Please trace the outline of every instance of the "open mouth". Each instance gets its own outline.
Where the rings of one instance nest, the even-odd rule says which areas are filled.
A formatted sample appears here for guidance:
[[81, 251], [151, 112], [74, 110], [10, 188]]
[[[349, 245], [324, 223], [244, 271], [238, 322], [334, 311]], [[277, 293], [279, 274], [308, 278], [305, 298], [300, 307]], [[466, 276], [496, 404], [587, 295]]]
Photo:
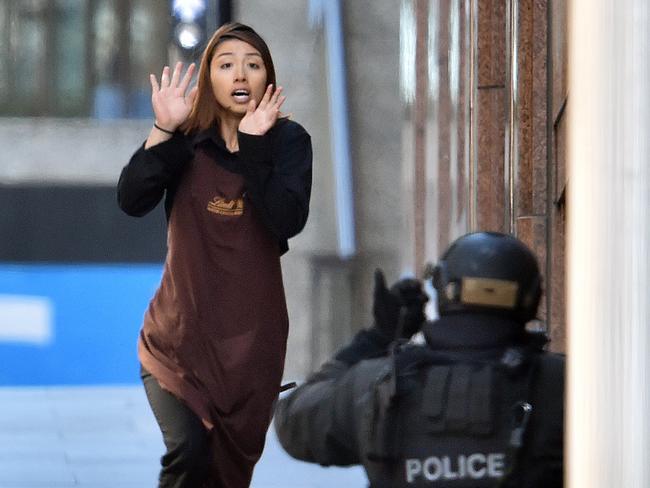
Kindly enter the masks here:
[[238, 90], [234, 90], [231, 94], [235, 101], [241, 103], [248, 102], [250, 99], [250, 93], [248, 90], [244, 89], [236, 89]]

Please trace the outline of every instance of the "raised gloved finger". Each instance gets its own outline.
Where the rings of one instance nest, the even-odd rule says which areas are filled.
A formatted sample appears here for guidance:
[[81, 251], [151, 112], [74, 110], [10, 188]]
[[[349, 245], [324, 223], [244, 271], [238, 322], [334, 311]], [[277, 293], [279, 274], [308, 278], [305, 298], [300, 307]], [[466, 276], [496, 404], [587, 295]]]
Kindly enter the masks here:
[[374, 276], [374, 291], [375, 295], [379, 294], [383, 294], [388, 292], [385, 279], [383, 272], [380, 268], [376, 268]]

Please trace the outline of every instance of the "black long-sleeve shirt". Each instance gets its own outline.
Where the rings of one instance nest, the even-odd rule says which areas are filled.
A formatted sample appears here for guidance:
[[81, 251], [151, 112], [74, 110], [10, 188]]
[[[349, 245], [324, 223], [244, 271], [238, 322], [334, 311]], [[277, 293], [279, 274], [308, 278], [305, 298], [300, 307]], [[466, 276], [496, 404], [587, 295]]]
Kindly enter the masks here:
[[232, 153], [228, 150], [216, 127], [201, 132], [191, 137], [177, 132], [169, 140], [146, 149], [142, 146], [133, 156], [122, 172], [118, 184], [118, 202], [121, 209], [130, 216], [142, 216], [150, 212], [165, 195], [165, 208], [168, 219], [172, 209], [175, 193], [186, 168], [194, 156], [194, 149], [200, 145], [206, 150], [214, 153], [214, 160], [228, 170], [244, 176], [247, 196], [258, 211], [266, 226], [278, 240], [282, 254], [288, 250], [287, 240], [297, 234], [303, 229], [308, 217], [312, 175], [312, 152], [310, 135], [297, 123], [287, 119], [282, 119], [262, 137], [238, 132], [239, 152]]
[[280, 388], [286, 348], [288, 321], [279, 253], [287, 250], [287, 239], [302, 230], [307, 218], [311, 183], [311, 148], [309, 135], [295, 122], [281, 120], [262, 137], [238, 133], [239, 152], [229, 152], [215, 127], [191, 137], [179, 134], [148, 149], [139, 148], [122, 172], [118, 186], [119, 205], [126, 213], [136, 216], [147, 214], [164, 196], [168, 220], [168, 253], [160, 285], [148, 307], [138, 341], [138, 359], [164, 388], [183, 401], [211, 431], [211, 449], [220, 454], [210, 459], [211, 478], [219, 486], [248, 486], [254, 466], [261, 454], [273, 404]]

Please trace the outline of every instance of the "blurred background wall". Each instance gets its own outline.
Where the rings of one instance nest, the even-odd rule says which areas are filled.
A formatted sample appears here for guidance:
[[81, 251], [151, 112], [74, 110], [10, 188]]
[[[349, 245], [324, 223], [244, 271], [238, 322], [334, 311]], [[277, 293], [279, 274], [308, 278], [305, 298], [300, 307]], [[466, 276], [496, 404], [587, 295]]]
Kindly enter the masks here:
[[390, 281], [404, 274], [421, 274], [425, 261], [434, 261], [449, 242], [462, 233], [480, 228], [516, 233], [537, 251], [547, 278], [547, 295], [537, 326], [552, 331], [557, 349], [564, 348], [564, 114], [566, 110], [566, 7], [564, 2], [547, 0], [383, 0], [343, 2], [320, 0], [145, 1], [139, 0], [0, 0], [0, 241], [0, 384], [101, 383], [137, 382], [136, 339], [143, 313], [158, 282], [165, 251], [165, 222], [160, 208], [141, 220], [123, 216], [115, 204], [115, 186], [121, 168], [146, 137], [152, 121], [148, 76], [177, 59], [196, 60], [204, 38], [226, 19], [250, 24], [268, 41], [287, 100], [283, 109], [310, 132], [314, 149], [314, 187], [309, 222], [282, 261], [291, 323], [286, 377], [302, 379], [358, 328], [369, 325], [373, 270], [381, 265]]

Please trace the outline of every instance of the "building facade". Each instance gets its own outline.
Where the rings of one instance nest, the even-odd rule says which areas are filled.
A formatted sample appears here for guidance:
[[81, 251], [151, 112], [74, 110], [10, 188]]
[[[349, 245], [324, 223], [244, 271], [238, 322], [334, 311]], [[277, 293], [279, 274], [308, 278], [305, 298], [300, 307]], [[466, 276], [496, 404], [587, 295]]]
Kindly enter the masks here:
[[[552, 333], [556, 350], [564, 347], [565, 116], [567, 104], [566, 71], [566, 7], [564, 2], [533, 0], [385, 0], [349, 2], [235, 0], [229, 3], [228, 16], [253, 26], [269, 42], [279, 81], [287, 95], [285, 109], [311, 133], [314, 150], [314, 183], [310, 219], [305, 230], [290, 242], [291, 251], [282, 259], [291, 324], [286, 376], [303, 378], [358, 328], [369, 325], [373, 271], [381, 266], [391, 281], [405, 274], [421, 274], [426, 261], [434, 261], [449, 242], [466, 231], [481, 229], [516, 233], [538, 253], [546, 276], [546, 293], [539, 325]], [[199, 51], [180, 52], [175, 44], [171, 3], [136, 0], [4, 0], [0, 5], [0, 142], [5, 149], [0, 166], [0, 197], [6, 210], [0, 216], [1, 245], [0, 264], [6, 266], [106, 264], [133, 268], [132, 262], [159, 266], [165, 254], [164, 218], [160, 209], [140, 222], [121, 215], [114, 202], [114, 188], [121, 168], [147, 135], [151, 122], [148, 75], [181, 56], [188, 60]], [[153, 282], [146, 285], [123, 332], [120, 347], [135, 337]], [[208, 1], [207, 10], [216, 26], [218, 4]], [[9, 281], [0, 294], [13, 294]], [[55, 324], [61, 331], [73, 325]]]

